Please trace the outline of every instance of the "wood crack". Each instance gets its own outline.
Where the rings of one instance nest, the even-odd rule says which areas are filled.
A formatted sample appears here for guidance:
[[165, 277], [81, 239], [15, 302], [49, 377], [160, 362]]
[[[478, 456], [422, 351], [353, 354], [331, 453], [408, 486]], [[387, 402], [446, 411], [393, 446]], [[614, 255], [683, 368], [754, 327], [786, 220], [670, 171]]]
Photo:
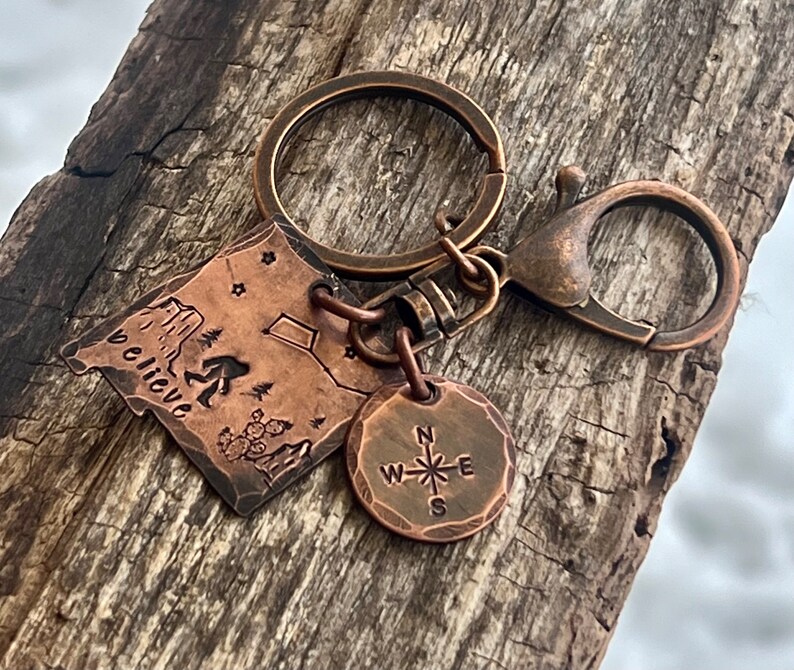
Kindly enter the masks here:
[[631, 437], [629, 434], [621, 432], [617, 430], [609, 428], [598, 422], [586, 419], [569, 412], [568, 415], [575, 420], [579, 421], [588, 425], [590, 425], [606, 432], [622, 438], [627, 438]]

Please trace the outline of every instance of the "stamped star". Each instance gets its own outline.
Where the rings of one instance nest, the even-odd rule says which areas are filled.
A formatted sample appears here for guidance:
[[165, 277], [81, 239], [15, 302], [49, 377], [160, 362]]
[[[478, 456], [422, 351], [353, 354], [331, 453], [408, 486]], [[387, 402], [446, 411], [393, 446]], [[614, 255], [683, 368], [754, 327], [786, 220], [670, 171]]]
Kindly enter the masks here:
[[356, 351], [353, 346], [349, 345], [345, 347], [345, 355], [344, 353], [345, 358], [352, 359], [356, 358]]
[[266, 265], [270, 265], [276, 261], [276, 254], [272, 251], [267, 251], [262, 254], [261, 258], [261, 262]]
[[242, 296], [246, 291], [244, 283], [234, 283], [231, 292], [233, 296], [238, 297]]

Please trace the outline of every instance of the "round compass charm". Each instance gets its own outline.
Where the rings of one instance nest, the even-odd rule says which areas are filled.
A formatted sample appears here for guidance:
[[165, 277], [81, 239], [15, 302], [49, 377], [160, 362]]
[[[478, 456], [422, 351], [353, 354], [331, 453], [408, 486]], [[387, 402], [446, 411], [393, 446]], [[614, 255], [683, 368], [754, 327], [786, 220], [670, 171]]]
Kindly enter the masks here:
[[421, 402], [413, 399], [408, 383], [384, 385], [364, 402], [351, 422], [346, 445], [346, 462], [353, 488], [360, 502], [379, 523], [402, 536], [429, 542], [451, 542], [473, 535], [494, 520], [504, 507], [514, 480], [515, 462], [513, 440], [503, 417], [487, 398], [472, 388], [440, 377], [425, 376], [434, 394], [429, 401]]

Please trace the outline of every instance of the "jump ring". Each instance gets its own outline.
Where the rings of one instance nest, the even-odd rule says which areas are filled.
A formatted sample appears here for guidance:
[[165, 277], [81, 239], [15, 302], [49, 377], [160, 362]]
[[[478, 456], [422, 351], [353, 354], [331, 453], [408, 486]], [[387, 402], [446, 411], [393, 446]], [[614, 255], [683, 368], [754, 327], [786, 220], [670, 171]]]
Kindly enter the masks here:
[[320, 285], [313, 288], [310, 295], [312, 304], [329, 312], [347, 320], [353, 322], [372, 325], [382, 322], [386, 315], [386, 311], [384, 308], [368, 309], [357, 307], [334, 297], [330, 288], [324, 285]]
[[483, 276], [475, 264], [471, 262], [467, 256], [453, 240], [446, 236], [446, 224], [451, 218], [447, 213], [446, 209], [440, 207], [436, 212], [434, 219], [435, 228], [443, 235], [438, 241], [443, 250], [456, 265], [464, 276], [474, 282], [481, 281]]
[[411, 340], [412, 338], [410, 328], [403, 326], [396, 330], [394, 346], [407, 381], [411, 389], [412, 394], [415, 399], [421, 402], [431, 399], [432, 393], [425, 379], [417, 357], [412, 348]]

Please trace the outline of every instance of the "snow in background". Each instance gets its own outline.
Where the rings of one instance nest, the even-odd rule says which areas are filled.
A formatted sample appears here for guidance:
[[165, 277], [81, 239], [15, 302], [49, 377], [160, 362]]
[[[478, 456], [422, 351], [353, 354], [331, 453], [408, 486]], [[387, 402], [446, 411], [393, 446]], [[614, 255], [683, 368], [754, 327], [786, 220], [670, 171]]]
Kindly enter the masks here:
[[[794, 669], [794, 451], [791, 437], [794, 427], [794, 198], [790, 197], [774, 229], [762, 241], [750, 275], [744, 310], [738, 315], [725, 356], [725, 365], [690, 460], [668, 499], [649, 555], [640, 571], [604, 663], [605, 670], [671, 670]], [[85, 123], [90, 107], [104, 89], [143, 16], [149, 0], [0, 0], [0, 232], [35, 181], [61, 167], [67, 144]]]

